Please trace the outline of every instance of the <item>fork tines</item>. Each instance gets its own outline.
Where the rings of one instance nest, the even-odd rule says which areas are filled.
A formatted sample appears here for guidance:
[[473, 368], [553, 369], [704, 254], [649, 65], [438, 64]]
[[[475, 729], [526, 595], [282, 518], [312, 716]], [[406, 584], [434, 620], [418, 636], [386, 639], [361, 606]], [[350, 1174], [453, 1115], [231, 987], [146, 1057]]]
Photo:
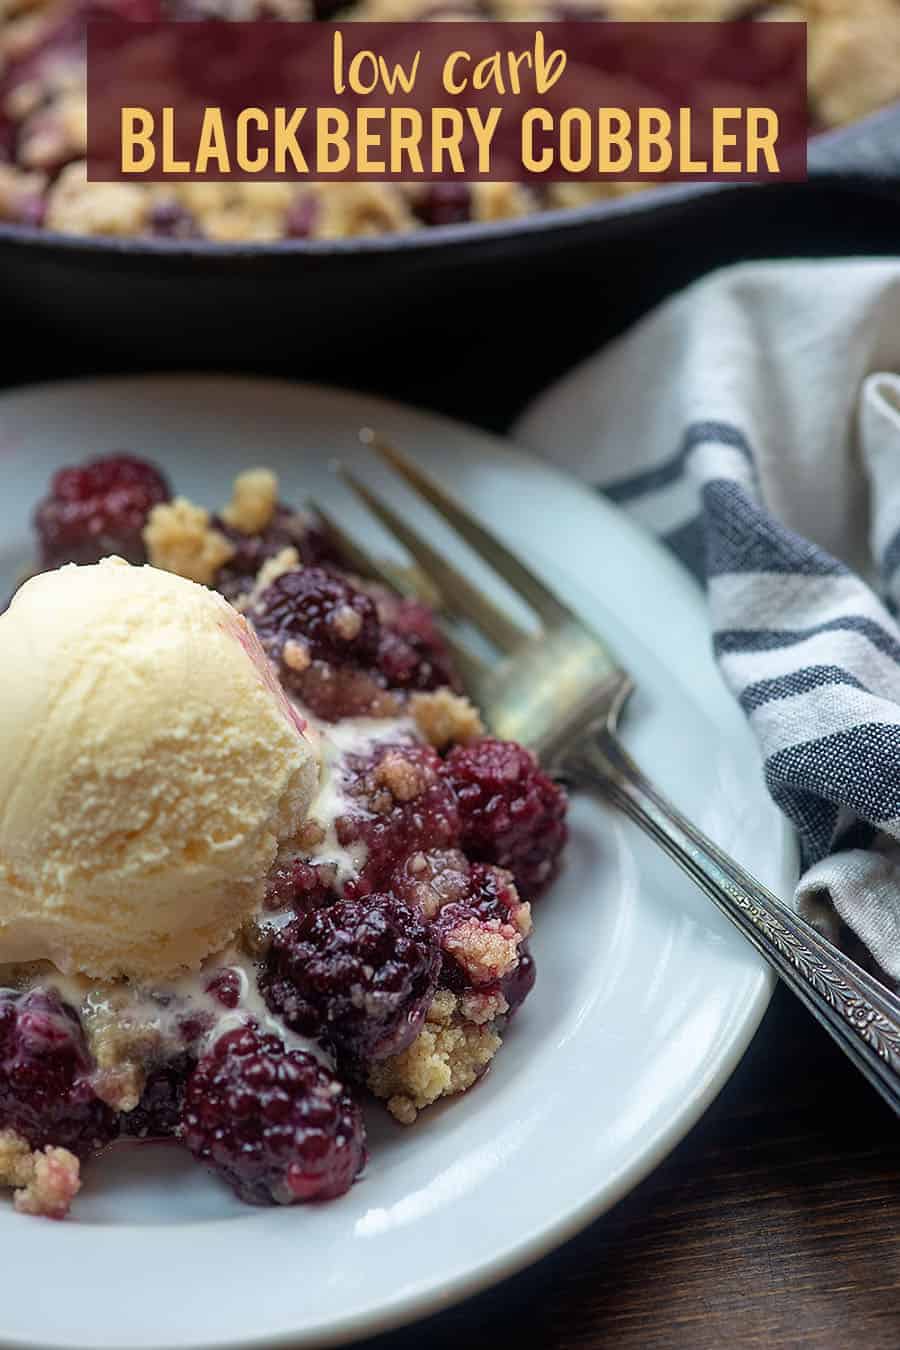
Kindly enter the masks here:
[[[400, 542], [439, 591], [450, 613], [468, 621], [503, 652], [511, 652], [531, 640], [534, 634], [519, 626], [389, 505], [345, 466], [337, 465], [339, 475], [383, 526]], [[569, 621], [572, 612], [523, 563], [415, 463], [367, 429], [360, 437], [466, 541], [476, 554], [517, 592], [548, 628]]]

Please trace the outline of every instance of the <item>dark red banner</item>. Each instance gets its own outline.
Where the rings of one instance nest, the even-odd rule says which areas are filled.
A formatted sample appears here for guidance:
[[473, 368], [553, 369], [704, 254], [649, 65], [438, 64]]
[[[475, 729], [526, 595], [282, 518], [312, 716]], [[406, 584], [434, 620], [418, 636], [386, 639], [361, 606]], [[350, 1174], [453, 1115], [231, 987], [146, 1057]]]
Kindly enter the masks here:
[[770, 22], [701, 23], [523, 22], [359, 23], [134, 23], [95, 21], [88, 32], [88, 166], [91, 180], [245, 179], [400, 181], [452, 180], [544, 181], [804, 179], [807, 126], [805, 24]]

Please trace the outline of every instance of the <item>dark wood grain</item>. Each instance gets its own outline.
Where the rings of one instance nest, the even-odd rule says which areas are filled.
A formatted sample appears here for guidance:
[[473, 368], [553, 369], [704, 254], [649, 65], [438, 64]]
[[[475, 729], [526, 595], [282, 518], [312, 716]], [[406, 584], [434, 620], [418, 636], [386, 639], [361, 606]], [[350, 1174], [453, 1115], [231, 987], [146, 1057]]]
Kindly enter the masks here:
[[897, 1121], [794, 999], [780, 987], [744, 1062], [707, 1115], [659, 1169], [613, 1211], [539, 1265], [466, 1304], [410, 1329], [366, 1343], [374, 1350], [475, 1350], [483, 1346], [514, 1350], [714, 1350], [730, 1347], [900, 1348], [900, 1132]]

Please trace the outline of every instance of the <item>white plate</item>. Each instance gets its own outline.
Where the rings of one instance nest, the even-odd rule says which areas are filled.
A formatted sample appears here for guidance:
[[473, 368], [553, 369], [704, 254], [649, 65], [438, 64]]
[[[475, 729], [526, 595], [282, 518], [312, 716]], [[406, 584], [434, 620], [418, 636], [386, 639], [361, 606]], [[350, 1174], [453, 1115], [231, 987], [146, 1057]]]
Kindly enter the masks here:
[[[262, 1210], [243, 1207], [221, 1186], [171, 1146], [122, 1147], [92, 1167], [73, 1219], [63, 1225], [20, 1217], [0, 1203], [0, 1345], [65, 1347], [215, 1347], [333, 1344], [438, 1310], [535, 1260], [618, 1200], [685, 1134], [731, 1073], [759, 1022], [773, 983], [759, 960], [701, 896], [628, 823], [590, 800], [573, 803], [571, 844], [564, 873], [536, 909], [537, 984], [488, 1077], [466, 1097], [426, 1114], [410, 1132], [374, 1116], [371, 1164], [349, 1195], [326, 1207]], [[712, 663], [701, 596], [687, 576], [627, 520], [573, 482], [498, 438], [430, 415], [360, 396], [278, 382], [198, 377], [146, 377], [34, 387], [0, 396], [0, 583], [9, 586], [30, 549], [28, 515], [56, 466], [122, 447], [160, 461], [186, 495], [216, 505], [225, 500], [232, 473], [251, 464], [272, 465], [281, 475], [285, 500], [314, 496], [369, 529], [327, 465], [334, 454], [371, 469], [355, 437], [360, 424], [373, 424], [424, 460], [611, 637], [641, 688], [627, 721], [626, 741], [676, 802], [777, 892], [790, 893], [796, 866], [788, 831], [765, 793], [755, 744]]]

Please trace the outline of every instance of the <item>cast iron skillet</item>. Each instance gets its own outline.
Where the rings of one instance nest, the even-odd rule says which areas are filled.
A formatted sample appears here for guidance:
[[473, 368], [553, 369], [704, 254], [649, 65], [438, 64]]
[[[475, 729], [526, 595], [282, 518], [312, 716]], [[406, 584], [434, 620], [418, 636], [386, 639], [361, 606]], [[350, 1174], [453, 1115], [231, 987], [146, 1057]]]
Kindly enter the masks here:
[[745, 257], [861, 251], [896, 252], [900, 244], [900, 115], [900, 104], [849, 128], [820, 135], [810, 146], [810, 183], [798, 185], [747, 186], [678, 184], [573, 210], [546, 212], [514, 221], [437, 227], [405, 235], [344, 240], [230, 244], [177, 240], [89, 238], [0, 225], [0, 330], [7, 335], [0, 381], [100, 370], [151, 368], [258, 369], [354, 383], [412, 397], [452, 411], [471, 407], [470, 371], [493, 370], [494, 420], [503, 419], [506, 398], [527, 397], [531, 369], [545, 379], [624, 326], [656, 299], [710, 267]]

